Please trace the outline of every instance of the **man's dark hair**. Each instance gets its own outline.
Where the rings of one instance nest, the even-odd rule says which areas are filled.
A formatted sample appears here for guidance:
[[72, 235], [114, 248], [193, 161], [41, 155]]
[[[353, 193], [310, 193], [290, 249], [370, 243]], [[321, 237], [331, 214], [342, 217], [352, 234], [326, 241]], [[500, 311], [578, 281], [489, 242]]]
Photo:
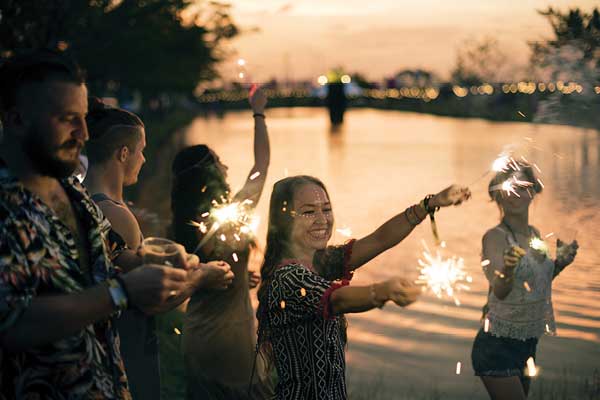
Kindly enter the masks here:
[[36, 82], [40, 83], [50, 79], [56, 79], [79, 84], [85, 83], [84, 73], [74, 60], [61, 52], [50, 50], [36, 50], [34, 51], [26, 51], [3, 60], [0, 66], [0, 110], [3, 114], [15, 105], [18, 91], [23, 85]]

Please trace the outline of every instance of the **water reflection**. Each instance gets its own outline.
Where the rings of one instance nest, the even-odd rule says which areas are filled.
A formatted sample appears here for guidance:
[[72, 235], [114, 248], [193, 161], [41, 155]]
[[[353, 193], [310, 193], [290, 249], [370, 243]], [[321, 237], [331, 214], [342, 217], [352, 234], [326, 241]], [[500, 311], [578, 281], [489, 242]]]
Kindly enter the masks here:
[[[570, 127], [455, 119], [408, 113], [367, 110], [353, 110], [346, 115], [345, 125], [336, 132], [331, 132], [326, 111], [317, 109], [276, 109], [268, 111], [268, 125], [271, 138], [272, 158], [266, 188], [258, 209], [263, 224], [259, 231], [259, 239], [266, 235], [267, 203], [273, 183], [287, 174], [313, 174], [323, 179], [331, 194], [338, 227], [350, 227], [355, 236], [365, 235], [386, 219], [451, 182], [472, 183], [485, 172], [506, 144], [513, 144], [530, 160], [539, 165], [546, 188], [532, 206], [531, 222], [545, 234], [552, 232], [567, 240], [577, 238], [581, 247], [577, 261], [558, 277], [554, 285], [554, 300], [559, 337], [542, 339], [538, 362], [546, 376], [558, 376], [563, 368], [572, 368], [576, 375], [589, 376], [600, 360], [600, 245], [600, 137], [597, 132]], [[482, 234], [499, 221], [499, 212], [487, 196], [487, 178], [474, 182], [472, 201], [460, 208], [441, 211], [438, 220], [439, 231], [451, 252], [463, 257], [468, 271], [475, 279], [469, 292], [461, 295], [461, 308], [426, 294], [413, 306], [404, 310], [389, 305], [384, 310], [350, 316], [349, 374], [353, 379], [367, 381], [383, 371], [388, 385], [401, 388], [408, 384], [429, 386], [433, 378], [451, 397], [485, 398], [482, 387], [471, 374], [469, 354], [487, 292], [487, 284], [479, 266]], [[191, 126], [181, 141], [187, 144], [208, 143], [228, 166], [233, 188], [241, 186], [252, 163], [252, 119], [249, 112], [227, 114], [222, 120], [198, 118]], [[416, 263], [423, 239], [433, 242], [427, 221], [402, 244], [374, 260], [355, 276], [359, 284], [400, 274], [416, 278]], [[457, 360], [463, 365], [460, 377], [454, 375]], [[341, 242], [346, 239], [338, 233], [334, 241]]]

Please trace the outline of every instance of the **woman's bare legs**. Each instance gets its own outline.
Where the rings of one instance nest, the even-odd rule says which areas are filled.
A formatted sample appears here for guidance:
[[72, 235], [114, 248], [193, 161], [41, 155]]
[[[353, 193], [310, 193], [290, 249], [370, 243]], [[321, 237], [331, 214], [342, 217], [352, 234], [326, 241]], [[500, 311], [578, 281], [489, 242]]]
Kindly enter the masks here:
[[506, 377], [495, 377], [485, 376], [480, 378], [482, 380], [491, 400], [525, 400], [527, 397], [522, 384], [518, 376]]

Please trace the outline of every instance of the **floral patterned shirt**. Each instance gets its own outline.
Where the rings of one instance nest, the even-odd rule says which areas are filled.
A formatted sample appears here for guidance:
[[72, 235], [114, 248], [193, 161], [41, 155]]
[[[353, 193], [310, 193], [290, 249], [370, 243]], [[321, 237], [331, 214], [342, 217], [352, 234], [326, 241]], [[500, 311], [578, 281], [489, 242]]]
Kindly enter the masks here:
[[[90, 198], [84, 187], [74, 178], [64, 179], [61, 183], [88, 232], [87, 239], [89, 247], [89, 269], [87, 273], [80, 268], [78, 250], [72, 233], [53, 211], [37, 196], [23, 187], [7, 170], [0, 168], [0, 335], [13, 326], [35, 297], [79, 292], [108, 279], [117, 273], [110, 257], [119, 254], [119, 249], [110, 225]], [[111, 318], [88, 326], [72, 335], [48, 344], [29, 348], [23, 351], [14, 352], [5, 347], [0, 348], [0, 399], [131, 399], [119, 348], [119, 338]]]

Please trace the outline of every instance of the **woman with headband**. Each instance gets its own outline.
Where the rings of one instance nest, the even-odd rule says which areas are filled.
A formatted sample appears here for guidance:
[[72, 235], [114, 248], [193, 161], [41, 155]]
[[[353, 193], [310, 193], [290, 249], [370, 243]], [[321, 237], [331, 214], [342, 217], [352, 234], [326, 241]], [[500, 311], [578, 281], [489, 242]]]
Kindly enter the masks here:
[[[249, 288], [254, 288], [258, 283], [258, 274], [248, 271], [248, 262], [254, 242], [251, 236], [246, 234], [234, 236], [225, 224], [216, 231], [210, 231], [212, 224], [210, 212], [216, 202], [244, 203], [245, 212], [251, 213], [258, 203], [265, 183], [270, 157], [270, 148], [264, 113], [267, 99], [262, 90], [251, 90], [249, 101], [252, 108], [254, 121], [254, 164], [242, 189], [236, 194], [231, 194], [227, 179], [227, 169], [215, 152], [205, 145], [198, 145], [187, 148], [178, 153], [173, 163], [172, 211], [173, 215], [172, 227], [174, 239], [185, 246], [188, 252], [195, 252], [202, 261], [221, 259], [227, 261], [236, 275], [228, 290], [199, 292], [190, 299], [186, 313], [182, 340], [189, 399], [256, 399], [271, 398], [272, 386], [261, 360], [257, 360], [254, 377], [251, 382], [256, 342], [254, 318], [249, 295]], [[209, 231], [200, 229], [197, 224], [204, 224]]]

